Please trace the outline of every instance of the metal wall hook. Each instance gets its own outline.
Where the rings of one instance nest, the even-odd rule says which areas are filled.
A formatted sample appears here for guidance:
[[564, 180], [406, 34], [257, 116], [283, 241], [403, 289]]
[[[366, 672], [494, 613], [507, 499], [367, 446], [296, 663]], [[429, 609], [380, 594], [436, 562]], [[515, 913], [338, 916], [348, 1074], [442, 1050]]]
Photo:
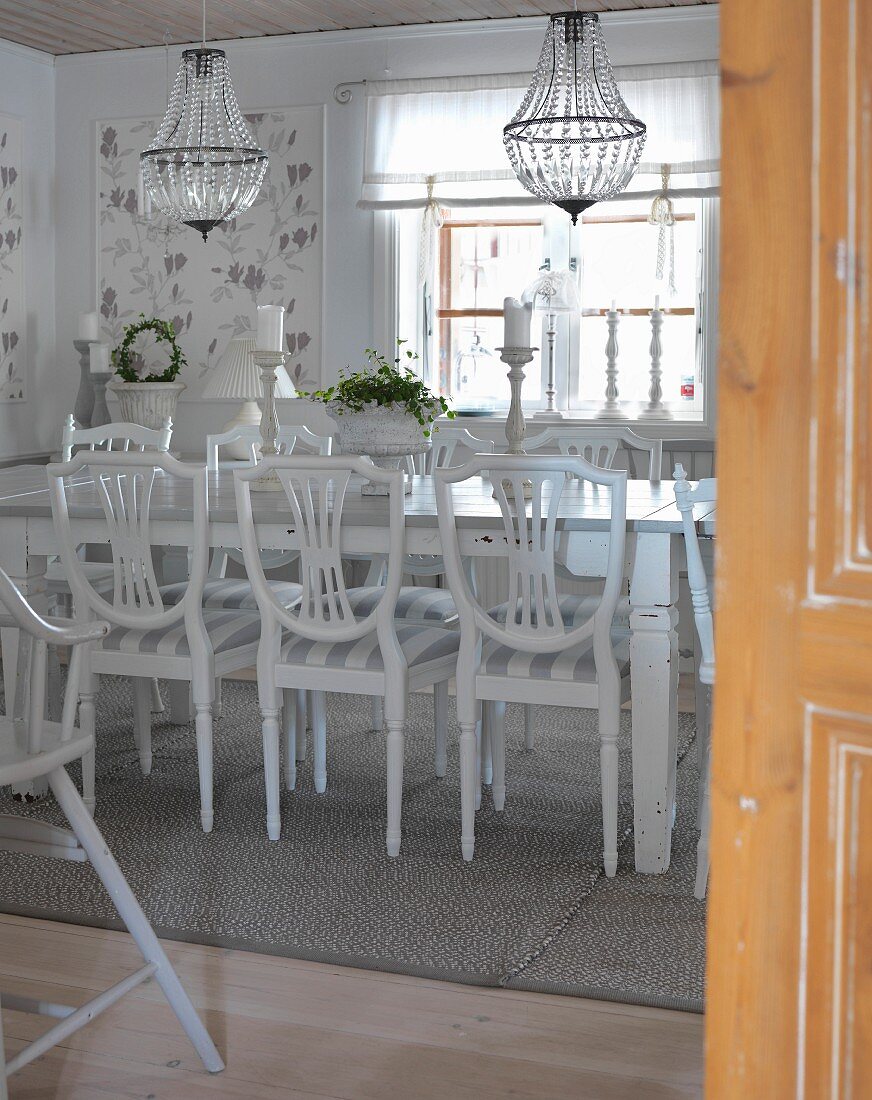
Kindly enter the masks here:
[[336, 85], [333, 90], [333, 96], [335, 101], [340, 104], [346, 104], [352, 100], [353, 96], [351, 89], [354, 87], [366, 86], [367, 82], [365, 79], [356, 81], [343, 82]]

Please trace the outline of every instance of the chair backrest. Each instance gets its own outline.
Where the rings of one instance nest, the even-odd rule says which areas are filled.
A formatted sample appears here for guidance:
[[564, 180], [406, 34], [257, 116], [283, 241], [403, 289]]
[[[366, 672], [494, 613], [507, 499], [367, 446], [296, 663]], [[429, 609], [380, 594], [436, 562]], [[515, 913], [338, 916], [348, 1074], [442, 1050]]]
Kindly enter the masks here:
[[663, 469], [666, 477], [671, 479], [674, 470], [679, 463], [683, 466], [688, 480], [695, 481], [715, 477], [717, 472], [717, 458], [714, 441], [702, 439], [665, 439], [663, 443]]
[[109, 423], [92, 428], [81, 428], [76, 425], [73, 414], [69, 414], [64, 422], [61, 449], [62, 461], [67, 462], [72, 458], [74, 447], [92, 450], [103, 449], [107, 451], [126, 452], [133, 450], [141, 452], [147, 449], [162, 451], [168, 451], [172, 434], [173, 422], [167, 417], [161, 429], [150, 429], [141, 425], [123, 422]]
[[688, 579], [694, 612], [695, 623], [701, 646], [702, 660], [699, 667], [700, 681], [707, 684], [714, 683], [715, 663], [713, 619], [709, 590], [709, 583], [699, 544], [699, 537], [694, 514], [694, 506], [715, 504], [717, 497], [717, 483], [715, 478], [702, 479], [693, 490], [688, 483], [683, 465], [678, 464], [674, 472], [676, 504], [681, 515], [686, 552]]
[[[54, 523], [70, 585], [77, 618], [99, 617], [119, 626], [145, 630], [166, 628], [184, 617], [187, 630], [202, 628], [202, 596], [208, 565], [208, 482], [206, 467], [182, 463], [166, 452], [127, 452], [79, 451], [70, 461], [47, 466]], [[190, 552], [190, 579], [185, 593], [179, 604], [164, 608], [153, 563], [150, 525], [153, 490], [157, 482], [170, 499], [175, 488], [190, 484], [193, 513], [193, 535]], [[114, 583], [110, 600], [95, 589], [74, 550], [82, 535], [74, 537], [67, 495], [83, 496], [83, 485], [69, 485], [65, 480], [87, 468], [93, 478], [98, 515], [93, 516], [93, 506], [88, 511], [89, 532], [96, 543], [104, 534], [112, 552]], [[156, 480], [158, 469], [166, 476]]]
[[[392, 638], [397, 643], [393, 619], [402, 578], [405, 516], [404, 471], [380, 469], [367, 459], [349, 455], [308, 457], [290, 455], [265, 457], [256, 467], [238, 468], [234, 473], [238, 517], [245, 564], [264, 624], [264, 637], [277, 623], [310, 640], [332, 642], [351, 641], [377, 630], [383, 647]], [[387, 486], [390, 535], [383, 592], [374, 610], [358, 619], [351, 608], [342, 568], [342, 516], [348, 500], [350, 480], [355, 475]], [[271, 493], [269, 523], [279, 523], [294, 531], [299, 543], [301, 602], [290, 610], [278, 601], [266, 581], [252, 506], [251, 481], [274, 469], [281, 483], [290, 514], [280, 519], [278, 493]], [[362, 502], [355, 489], [350, 490], [360, 507]]]
[[[251, 465], [256, 464], [260, 456], [261, 437], [259, 427], [241, 425], [222, 433], [208, 434], [206, 440], [206, 456], [207, 466], [210, 471], [216, 471], [219, 467], [219, 447], [239, 441], [244, 443], [248, 451], [248, 460]], [[279, 454], [290, 454], [298, 450], [328, 457], [332, 452], [332, 436], [317, 435], [303, 425], [289, 425], [278, 428], [277, 443]]]
[[592, 428], [555, 425], [534, 436], [524, 439], [524, 448], [529, 455], [547, 448], [557, 449], [562, 455], [578, 455], [594, 465], [606, 469], [613, 468], [615, 456], [619, 448], [647, 453], [649, 457], [648, 466], [648, 478], [653, 481], [659, 481], [661, 476], [662, 450], [662, 440], [643, 438], [627, 427]]
[[[579, 456], [478, 456], [459, 467], [438, 469], [435, 473], [438, 515], [445, 570], [458, 612], [461, 632], [468, 636], [479, 632], [503, 644], [528, 652], [557, 652], [592, 638], [597, 652], [610, 652], [610, 631], [623, 582], [626, 530], [626, 471], [600, 469]], [[567, 487], [567, 475], [609, 488], [611, 495], [608, 547], [602, 594], [589, 620], [568, 630], [559, 609], [555, 564], [560, 504]], [[509, 570], [509, 599], [505, 624], [495, 621], [472, 590], [463, 566], [452, 487], [479, 474], [487, 466], [502, 516]], [[530, 499], [525, 501], [523, 480], [528, 479], [533, 484]]]
[[494, 453], [496, 448], [494, 440], [477, 438], [467, 428], [448, 422], [433, 428], [430, 449], [422, 454], [407, 456], [407, 472], [411, 474], [432, 474], [437, 467], [453, 465], [458, 447], [466, 447], [472, 454], [481, 453]]

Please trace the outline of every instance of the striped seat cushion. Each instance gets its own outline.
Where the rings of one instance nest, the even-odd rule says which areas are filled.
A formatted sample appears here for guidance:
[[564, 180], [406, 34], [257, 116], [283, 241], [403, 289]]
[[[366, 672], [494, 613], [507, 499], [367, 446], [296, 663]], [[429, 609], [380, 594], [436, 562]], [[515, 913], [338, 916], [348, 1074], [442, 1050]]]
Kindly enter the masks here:
[[[299, 636], [293, 636], [282, 646], [281, 659], [283, 663], [316, 667], [344, 668], [380, 672], [383, 668], [382, 657], [376, 634], [374, 632], [358, 640], [333, 643], [313, 641]], [[446, 629], [415, 624], [397, 625], [396, 633], [410, 668], [457, 654], [459, 642], [459, 633]]]
[[[595, 594], [590, 596], [565, 594], [558, 597], [558, 606], [566, 629], [572, 629], [583, 624], [594, 614], [601, 598]], [[618, 606], [613, 629], [628, 631], [627, 613], [628, 609], [625, 601]], [[508, 601], [488, 609], [488, 615], [499, 623], [505, 624], [508, 607]], [[532, 608], [531, 619], [534, 626], [537, 622], [536, 609]]]
[[[437, 588], [409, 586], [401, 588], [397, 603], [395, 614], [395, 618], [414, 622], [446, 624], [456, 619], [457, 615], [453, 598], [447, 590]], [[383, 590], [379, 585], [349, 589], [348, 594], [350, 606], [357, 617], [363, 617], [375, 610]]]
[[[203, 607], [225, 610], [257, 610], [257, 603], [250, 583], [246, 578], [240, 579], [218, 579], [208, 580], [204, 586], [203, 599]], [[292, 606], [299, 601], [302, 589], [299, 583], [286, 581], [270, 580], [268, 582], [277, 599], [286, 607]], [[161, 587], [160, 592], [165, 606], [175, 605], [181, 600], [187, 590], [188, 582], [184, 581]]]
[[[190, 650], [183, 620], [165, 628], [148, 631], [115, 626], [102, 643], [103, 650], [110, 651], [184, 657], [190, 656]], [[259, 642], [261, 622], [258, 615], [245, 612], [211, 609], [204, 609], [203, 615], [205, 624], [215, 654]]]
[[[479, 670], [480, 675], [504, 676], [510, 678], [593, 683], [596, 679], [592, 643], [588, 641], [579, 646], [556, 653], [532, 653], [520, 651], [512, 647], [502, 645], [494, 639], [484, 640], [482, 648], [482, 658]], [[612, 633], [612, 641], [621, 674], [625, 674], [629, 665], [629, 638], [627, 632], [619, 628]]]

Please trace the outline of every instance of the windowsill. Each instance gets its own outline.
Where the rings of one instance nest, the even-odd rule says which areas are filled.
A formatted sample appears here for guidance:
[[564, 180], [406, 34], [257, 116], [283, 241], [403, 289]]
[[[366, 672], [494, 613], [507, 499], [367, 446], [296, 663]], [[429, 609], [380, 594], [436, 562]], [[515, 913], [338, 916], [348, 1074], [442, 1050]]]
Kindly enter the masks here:
[[[702, 412], [697, 410], [689, 412], [671, 408], [672, 418], [659, 420], [638, 419], [630, 409], [626, 419], [614, 420], [599, 419], [593, 410], [566, 410], [560, 419], [537, 417], [537, 409], [525, 410], [526, 435], [531, 436], [552, 427], [565, 426], [603, 429], [628, 427], [641, 436], [666, 439], [689, 439], [712, 440], [716, 437], [713, 428], [705, 423]], [[474, 415], [466, 416], [459, 411], [453, 423], [460, 423], [475, 436], [477, 424], [483, 428], [495, 426], [505, 429], [507, 414], [507, 410], [484, 415]]]

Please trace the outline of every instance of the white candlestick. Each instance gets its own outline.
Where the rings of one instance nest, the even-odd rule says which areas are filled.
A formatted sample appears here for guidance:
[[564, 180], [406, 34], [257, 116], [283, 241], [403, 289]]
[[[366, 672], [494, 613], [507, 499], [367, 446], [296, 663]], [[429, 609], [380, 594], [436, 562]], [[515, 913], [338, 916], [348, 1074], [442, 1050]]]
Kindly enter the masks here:
[[110, 370], [110, 345], [98, 342], [91, 342], [89, 345], [90, 367], [90, 373], [108, 373]]
[[504, 300], [504, 347], [529, 347], [532, 315], [532, 303], [524, 304], [516, 299], [509, 297]]
[[78, 319], [78, 339], [89, 342], [97, 342], [100, 338], [100, 321], [98, 312], [88, 312], [79, 314]]
[[284, 319], [285, 307], [277, 305], [265, 305], [257, 307], [257, 351], [283, 352], [284, 332]]

